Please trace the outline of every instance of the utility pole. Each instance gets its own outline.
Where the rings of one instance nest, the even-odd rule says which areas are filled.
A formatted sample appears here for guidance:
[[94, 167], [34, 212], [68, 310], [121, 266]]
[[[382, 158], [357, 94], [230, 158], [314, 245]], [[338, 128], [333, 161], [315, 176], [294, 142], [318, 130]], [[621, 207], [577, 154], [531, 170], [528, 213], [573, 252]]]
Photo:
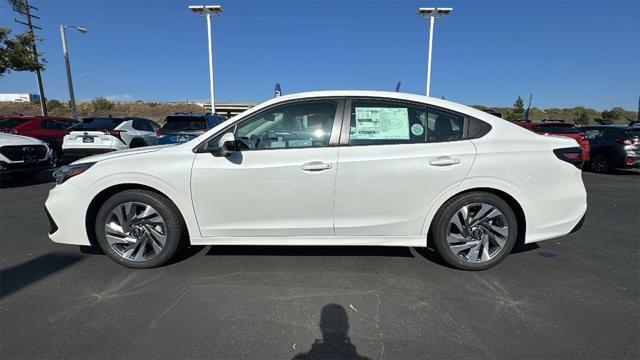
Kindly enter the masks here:
[[16, 19], [13, 20], [28, 27], [28, 31], [32, 38], [32, 51], [34, 59], [37, 65], [35, 72], [38, 85], [40, 99], [41, 111], [43, 116], [47, 116], [48, 114], [46, 106], [46, 100], [42, 80], [39, 60], [36, 43], [36, 37], [33, 29], [43, 30], [39, 27], [32, 24], [32, 18], [41, 19], [37, 16], [31, 14], [31, 10], [39, 10], [36, 7], [29, 5], [28, 0], [23, 0], [23, 8], [14, 8], [14, 11], [18, 12], [26, 17], [27, 22], [20, 21]]

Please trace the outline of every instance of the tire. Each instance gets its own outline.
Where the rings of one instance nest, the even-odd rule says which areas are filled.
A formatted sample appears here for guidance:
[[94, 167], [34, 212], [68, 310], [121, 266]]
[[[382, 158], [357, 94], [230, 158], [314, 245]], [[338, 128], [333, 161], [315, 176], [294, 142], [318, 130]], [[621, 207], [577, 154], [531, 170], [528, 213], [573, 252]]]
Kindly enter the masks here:
[[147, 145], [145, 141], [137, 138], [132, 140], [129, 147], [132, 148], [134, 148], [143, 147]]
[[589, 163], [589, 167], [592, 172], [601, 173], [606, 173], [610, 172], [611, 168], [607, 159], [605, 155], [601, 153], [596, 153], [590, 158]]
[[[518, 226], [517, 219], [513, 210], [504, 200], [495, 194], [484, 192], [469, 192], [455, 197], [447, 201], [440, 209], [435, 217], [430, 230], [430, 238], [437, 253], [447, 264], [455, 268], [465, 270], [482, 270], [490, 268], [501, 262], [511, 251], [516, 241], [518, 233]], [[467, 214], [466, 219], [464, 215], [465, 209]]]
[[104, 252], [114, 261], [124, 266], [132, 268], [152, 268], [160, 266], [166, 263], [174, 256], [181, 244], [183, 238], [186, 234], [186, 228], [177, 208], [169, 199], [155, 192], [144, 190], [126, 190], [111, 196], [102, 206], [98, 212], [95, 222], [95, 231], [97, 242]]

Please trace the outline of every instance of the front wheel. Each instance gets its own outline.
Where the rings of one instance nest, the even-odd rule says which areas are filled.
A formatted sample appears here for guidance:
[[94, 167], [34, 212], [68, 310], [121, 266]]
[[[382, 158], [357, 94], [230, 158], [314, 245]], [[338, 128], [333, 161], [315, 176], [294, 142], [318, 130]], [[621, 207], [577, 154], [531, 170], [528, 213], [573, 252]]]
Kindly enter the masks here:
[[151, 268], [163, 265], [173, 257], [177, 250], [182, 238], [186, 233], [184, 224], [175, 205], [167, 198], [155, 192], [143, 190], [127, 190], [114, 195], [103, 204], [97, 215], [95, 224], [96, 236], [98, 243], [105, 253], [114, 261], [128, 267], [135, 268]]
[[598, 154], [593, 155], [590, 160], [590, 168], [593, 172], [600, 173], [605, 173], [609, 172], [610, 168], [609, 164], [605, 155], [601, 153], [596, 153]]
[[456, 268], [466, 270], [482, 270], [487, 269], [501, 262], [511, 251], [516, 241], [518, 231], [517, 220], [514, 212], [504, 200], [495, 194], [483, 192], [470, 192], [453, 198], [445, 203], [436, 216], [431, 231], [431, 238], [437, 252], [446, 263]]

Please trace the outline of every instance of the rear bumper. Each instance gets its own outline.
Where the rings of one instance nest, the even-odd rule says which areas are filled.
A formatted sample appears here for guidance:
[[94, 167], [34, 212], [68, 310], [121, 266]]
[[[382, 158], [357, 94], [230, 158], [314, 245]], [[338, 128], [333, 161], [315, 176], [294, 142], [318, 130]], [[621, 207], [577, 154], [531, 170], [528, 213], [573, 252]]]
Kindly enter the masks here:
[[94, 155], [106, 153], [118, 150], [119, 149], [114, 149], [110, 147], [108, 148], [69, 148], [63, 149], [63, 153], [66, 158], [80, 158], [89, 156]]

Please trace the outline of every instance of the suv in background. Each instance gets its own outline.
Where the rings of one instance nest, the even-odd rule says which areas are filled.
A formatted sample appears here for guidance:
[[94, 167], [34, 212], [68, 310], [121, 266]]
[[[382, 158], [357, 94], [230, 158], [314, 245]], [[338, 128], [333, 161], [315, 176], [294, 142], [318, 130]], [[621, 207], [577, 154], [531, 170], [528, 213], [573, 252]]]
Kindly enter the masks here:
[[189, 141], [195, 138], [226, 120], [226, 118], [220, 115], [183, 113], [177, 113], [167, 116], [162, 126], [157, 132], [158, 140], [158, 144], [164, 144], [181, 143]]
[[131, 117], [93, 117], [86, 118], [81, 122], [68, 129], [68, 133], [64, 138], [62, 148], [66, 157], [80, 157], [94, 154], [139, 147], [150, 145], [155, 145], [157, 141], [156, 131], [160, 128], [158, 124], [151, 120], [143, 118]]
[[582, 129], [575, 126], [574, 124], [565, 122], [561, 120], [545, 120], [541, 121], [516, 121], [513, 123], [542, 135], [564, 136], [572, 138], [576, 140], [582, 150], [582, 161], [588, 161], [590, 157], [590, 144], [586, 137], [586, 135]]
[[56, 153], [44, 142], [38, 139], [24, 136], [4, 133], [0, 133], [0, 174], [3, 177], [9, 175], [16, 175], [24, 178], [33, 177], [41, 171], [54, 167], [57, 161]]
[[640, 128], [636, 127], [621, 125], [602, 125], [598, 126], [586, 126], [580, 127], [580, 130], [586, 132], [586, 136], [590, 144], [592, 154], [589, 163], [589, 169], [595, 172], [602, 173], [609, 172], [617, 168], [627, 168], [640, 167], [640, 146], [639, 142], [640, 132]]
[[0, 117], [0, 132], [26, 136], [38, 139], [45, 142], [55, 151], [58, 158], [62, 157], [62, 144], [67, 128], [79, 122], [78, 120], [63, 117], [43, 116], [27, 116], [19, 115], [17, 116], [4, 116]]

